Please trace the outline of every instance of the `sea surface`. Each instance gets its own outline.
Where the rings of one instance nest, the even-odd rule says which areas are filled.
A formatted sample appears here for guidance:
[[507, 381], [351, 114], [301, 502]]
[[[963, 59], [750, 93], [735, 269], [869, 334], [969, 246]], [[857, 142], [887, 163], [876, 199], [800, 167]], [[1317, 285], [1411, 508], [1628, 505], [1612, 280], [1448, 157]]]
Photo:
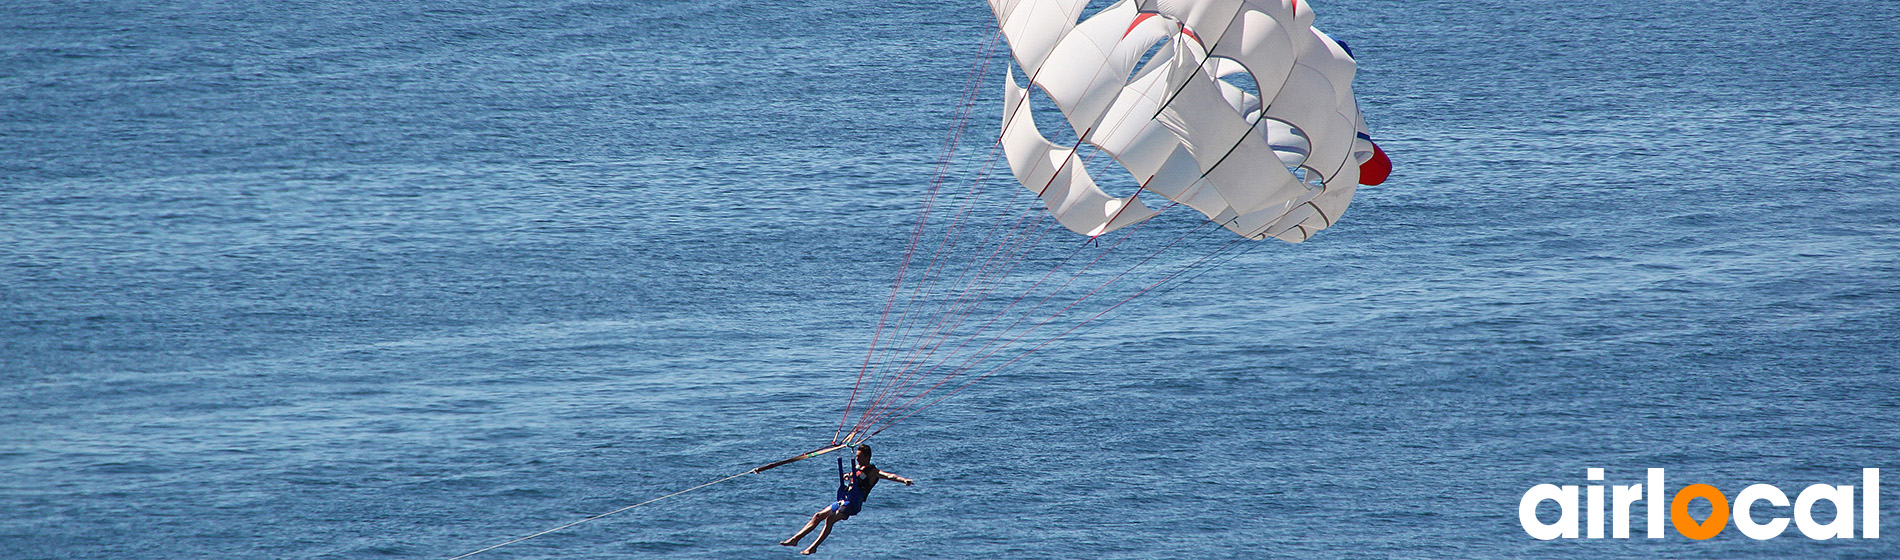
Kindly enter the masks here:
[[[0, 6], [0, 559], [446, 558], [677, 491], [825, 444], [835, 431], [993, 24], [984, 1], [25, 2]], [[1305, 244], [1259, 243], [1031, 355], [875, 437], [878, 466], [919, 482], [883, 485], [819, 552], [829, 558], [1900, 558], [1900, 145], [1900, 1], [1336, 0], [1316, 3], [1319, 27], [1354, 46], [1360, 105], [1397, 171], [1385, 185], [1362, 188], [1343, 220]], [[1606, 484], [1641, 484], [1645, 468], [1667, 468], [1669, 487], [1860, 485], [1860, 468], [1885, 468], [1883, 539], [1813, 541], [1795, 531], [1760, 542], [1731, 527], [1715, 538], [1533, 540], [1518, 524], [1518, 499], [1534, 484], [1584, 485], [1587, 467], [1606, 468]], [[718, 484], [473, 558], [782, 558], [793, 552], [776, 544], [831, 498], [834, 462], [825, 457]], [[992, 58], [942, 192], [988, 184], [990, 200], [1032, 203], [1018, 187], [976, 181], [1000, 113], [1001, 59]], [[1228, 242], [1194, 239], [1160, 257], [1176, 265]], [[1154, 229], [1191, 227], [1194, 213], [1176, 207]], [[1073, 235], [1042, 249], [1056, 254], [1081, 245]]]

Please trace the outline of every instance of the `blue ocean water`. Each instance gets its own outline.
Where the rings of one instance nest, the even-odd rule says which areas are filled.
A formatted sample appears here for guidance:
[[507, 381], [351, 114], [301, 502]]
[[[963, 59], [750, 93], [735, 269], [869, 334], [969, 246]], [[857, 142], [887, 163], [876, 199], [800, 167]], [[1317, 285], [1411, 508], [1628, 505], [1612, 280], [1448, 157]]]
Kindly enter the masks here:
[[[11, 2], [0, 15], [0, 558], [444, 558], [648, 499], [818, 446], [832, 437], [990, 20], [984, 2], [209, 2]], [[1418, 2], [1357, 0], [1318, 3], [1319, 27], [1351, 43], [1362, 66], [1356, 87], [1371, 128], [1398, 166], [1387, 184], [1362, 189], [1343, 221], [1302, 246], [1269, 242], [1017, 365], [878, 437], [879, 466], [920, 481], [875, 491], [865, 513], [841, 525], [821, 555], [904, 558], [1900, 558], [1900, 512], [1882, 516], [1885, 539], [1752, 541], [1731, 528], [1713, 540], [1532, 540], [1517, 524], [1518, 498], [1535, 483], [1582, 484], [1584, 468], [1606, 467], [1610, 484], [1641, 484], [1643, 468], [1667, 467], [1671, 486], [1858, 484], [1860, 468], [1888, 468], [1884, 504], [1900, 504], [1900, 190], [1900, 4], [1881, 0], [1794, 2]], [[477, 556], [484, 558], [757, 558], [791, 554], [775, 545], [831, 496], [829, 458], [751, 476]], [[991, 71], [968, 138], [994, 131], [1000, 75]], [[965, 152], [952, 176], [975, 171]]]

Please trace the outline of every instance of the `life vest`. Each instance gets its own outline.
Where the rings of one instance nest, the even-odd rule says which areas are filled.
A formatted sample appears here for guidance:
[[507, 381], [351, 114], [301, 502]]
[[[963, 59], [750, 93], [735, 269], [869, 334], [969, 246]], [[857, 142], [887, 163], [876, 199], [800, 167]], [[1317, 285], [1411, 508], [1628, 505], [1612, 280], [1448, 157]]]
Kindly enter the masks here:
[[856, 467], [849, 475], [843, 474], [842, 458], [839, 458], [840, 481], [836, 495], [836, 500], [851, 503], [862, 503], [866, 498], [879, 479], [878, 472], [875, 466], [868, 464]]

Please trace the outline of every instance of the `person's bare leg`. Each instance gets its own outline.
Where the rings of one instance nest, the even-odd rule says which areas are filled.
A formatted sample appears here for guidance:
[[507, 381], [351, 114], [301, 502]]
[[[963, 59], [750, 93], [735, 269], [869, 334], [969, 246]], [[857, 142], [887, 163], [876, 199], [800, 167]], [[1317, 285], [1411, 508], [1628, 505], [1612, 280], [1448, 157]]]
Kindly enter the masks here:
[[813, 543], [799, 553], [806, 555], [813, 554], [821, 543], [826, 539], [837, 521], [836, 515], [842, 515], [840, 513], [826, 519], [824, 527], [819, 533]]
[[814, 514], [807, 524], [792, 537], [779, 543], [784, 546], [796, 546], [799, 541], [813, 530], [817, 526], [821, 519], [825, 519], [827, 510], [821, 510]]

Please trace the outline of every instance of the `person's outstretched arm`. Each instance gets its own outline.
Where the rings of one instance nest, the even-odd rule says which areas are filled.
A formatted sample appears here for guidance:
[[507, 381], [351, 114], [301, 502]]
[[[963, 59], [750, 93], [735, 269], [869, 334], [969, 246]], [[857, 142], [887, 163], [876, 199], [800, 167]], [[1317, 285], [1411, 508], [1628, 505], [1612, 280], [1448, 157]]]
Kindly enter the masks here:
[[913, 484], [914, 480], [902, 477], [893, 473], [883, 471], [879, 471], [879, 476], [882, 478], [895, 481], [900, 482], [908, 486]]

